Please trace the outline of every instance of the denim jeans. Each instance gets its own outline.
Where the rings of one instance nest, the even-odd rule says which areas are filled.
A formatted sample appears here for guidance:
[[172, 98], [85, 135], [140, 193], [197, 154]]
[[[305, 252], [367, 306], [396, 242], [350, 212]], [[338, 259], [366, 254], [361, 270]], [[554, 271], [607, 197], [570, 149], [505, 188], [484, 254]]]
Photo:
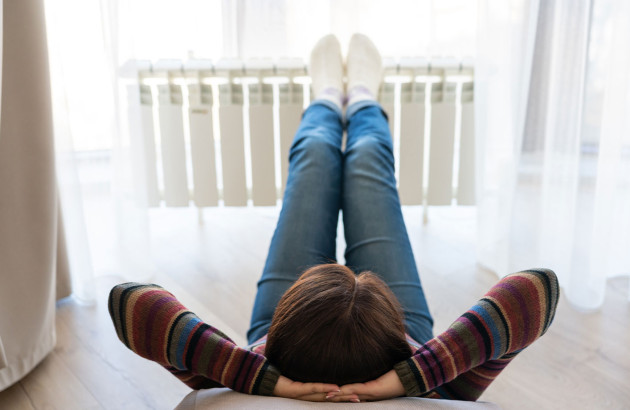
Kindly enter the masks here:
[[[289, 158], [289, 172], [281, 211], [258, 288], [247, 338], [250, 344], [267, 334], [277, 304], [284, 293], [308, 267], [320, 264], [336, 262], [336, 237], [339, 211], [342, 210], [344, 231], [347, 246], [345, 253], [346, 265], [356, 273], [369, 270], [377, 274], [391, 289], [403, 308], [407, 333], [417, 341], [422, 343], [432, 338], [432, 320], [423, 291], [404, 222], [395, 181], [392, 142], [386, 116], [376, 101], [362, 101], [348, 107], [346, 125], [340, 110], [327, 100], [315, 100], [306, 110], [291, 147]], [[346, 149], [342, 153], [342, 137], [345, 125], [347, 129]]]

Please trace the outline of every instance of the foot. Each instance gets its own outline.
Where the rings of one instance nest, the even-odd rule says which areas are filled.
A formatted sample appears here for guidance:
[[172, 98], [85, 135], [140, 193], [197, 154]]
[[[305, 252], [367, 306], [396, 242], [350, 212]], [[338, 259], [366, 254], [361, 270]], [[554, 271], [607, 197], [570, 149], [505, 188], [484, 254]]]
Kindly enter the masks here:
[[336, 36], [331, 34], [320, 39], [313, 49], [311, 53], [310, 65], [309, 69], [312, 80], [312, 88], [315, 99], [325, 99], [333, 102], [341, 109], [344, 97], [343, 76], [343, 61], [340, 44]]
[[353, 35], [350, 41], [346, 63], [347, 63], [348, 88], [348, 106], [359, 101], [368, 99], [373, 100], [377, 99], [379, 87], [382, 79], [382, 59], [378, 50], [371, 40], [365, 35], [357, 33]]

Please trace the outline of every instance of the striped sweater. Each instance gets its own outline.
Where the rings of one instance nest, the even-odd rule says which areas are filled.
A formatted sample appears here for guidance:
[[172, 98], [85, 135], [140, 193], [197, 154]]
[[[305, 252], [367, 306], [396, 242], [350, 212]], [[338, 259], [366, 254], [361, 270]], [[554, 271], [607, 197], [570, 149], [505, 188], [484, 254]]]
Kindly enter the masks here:
[[[405, 389], [407, 395], [465, 400], [476, 400], [512, 359], [527, 346], [546, 332], [554, 316], [559, 294], [558, 282], [554, 273], [544, 268], [516, 273], [504, 277], [474, 306], [456, 320], [446, 331], [418, 347], [409, 359], [395, 365], [395, 369]], [[156, 285], [125, 283], [112, 288], [109, 299], [109, 310], [119, 338], [126, 346], [141, 356], [157, 362], [189, 386], [196, 389], [224, 386], [240, 392], [263, 395], [271, 395], [280, 374], [264, 357], [265, 337], [246, 349], [236, 346], [229, 337], [201, 320], [177, 301], [173, 295]], [[411, 346], [419, 345], [410, 339]]]

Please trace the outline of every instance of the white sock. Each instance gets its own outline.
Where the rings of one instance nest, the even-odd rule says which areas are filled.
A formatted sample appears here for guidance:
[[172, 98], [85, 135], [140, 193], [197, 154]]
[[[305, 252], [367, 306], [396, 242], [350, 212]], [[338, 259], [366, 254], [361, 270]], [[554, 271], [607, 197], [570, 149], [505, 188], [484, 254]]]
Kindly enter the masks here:
[[350, 43], [346, 62], [347, 64], [348, 90], [348, 105], [364, 100], [376, 100], [381, 82], [382, 78], [382, 58], [377, 48], [367, 36], [357, 33], [352, 36]]
[[337, 38], [331, 34], [320, 39], [313, 49], [311, 53], [310, 65], [309, 69], [312, 81], [311, 86], [315, 99], [325, 99], [333, 102], [341, 109], [343, 105], [344, 96], [343, 77], [343, 61], [340, 44]]

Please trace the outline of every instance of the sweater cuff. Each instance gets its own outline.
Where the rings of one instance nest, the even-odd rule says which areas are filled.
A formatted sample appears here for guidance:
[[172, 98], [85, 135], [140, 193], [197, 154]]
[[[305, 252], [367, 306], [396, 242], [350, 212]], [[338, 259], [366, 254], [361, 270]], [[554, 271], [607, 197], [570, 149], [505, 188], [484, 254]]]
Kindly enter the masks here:
[[406, 396], [411, 397], [416, 397], [423, 393], [415, 376], [412, 369], [413, 364], [410, 359], [397, 363], [394, 368], [400, 380], [404, 387]]
[[280, 375], [279, 371], [272, 366], [270, 364], [265, 370], [260, 383], [258, 390], [256, 394], [260, 395], [269, 396], [273, 396], [273, 391], [278, 380]]

